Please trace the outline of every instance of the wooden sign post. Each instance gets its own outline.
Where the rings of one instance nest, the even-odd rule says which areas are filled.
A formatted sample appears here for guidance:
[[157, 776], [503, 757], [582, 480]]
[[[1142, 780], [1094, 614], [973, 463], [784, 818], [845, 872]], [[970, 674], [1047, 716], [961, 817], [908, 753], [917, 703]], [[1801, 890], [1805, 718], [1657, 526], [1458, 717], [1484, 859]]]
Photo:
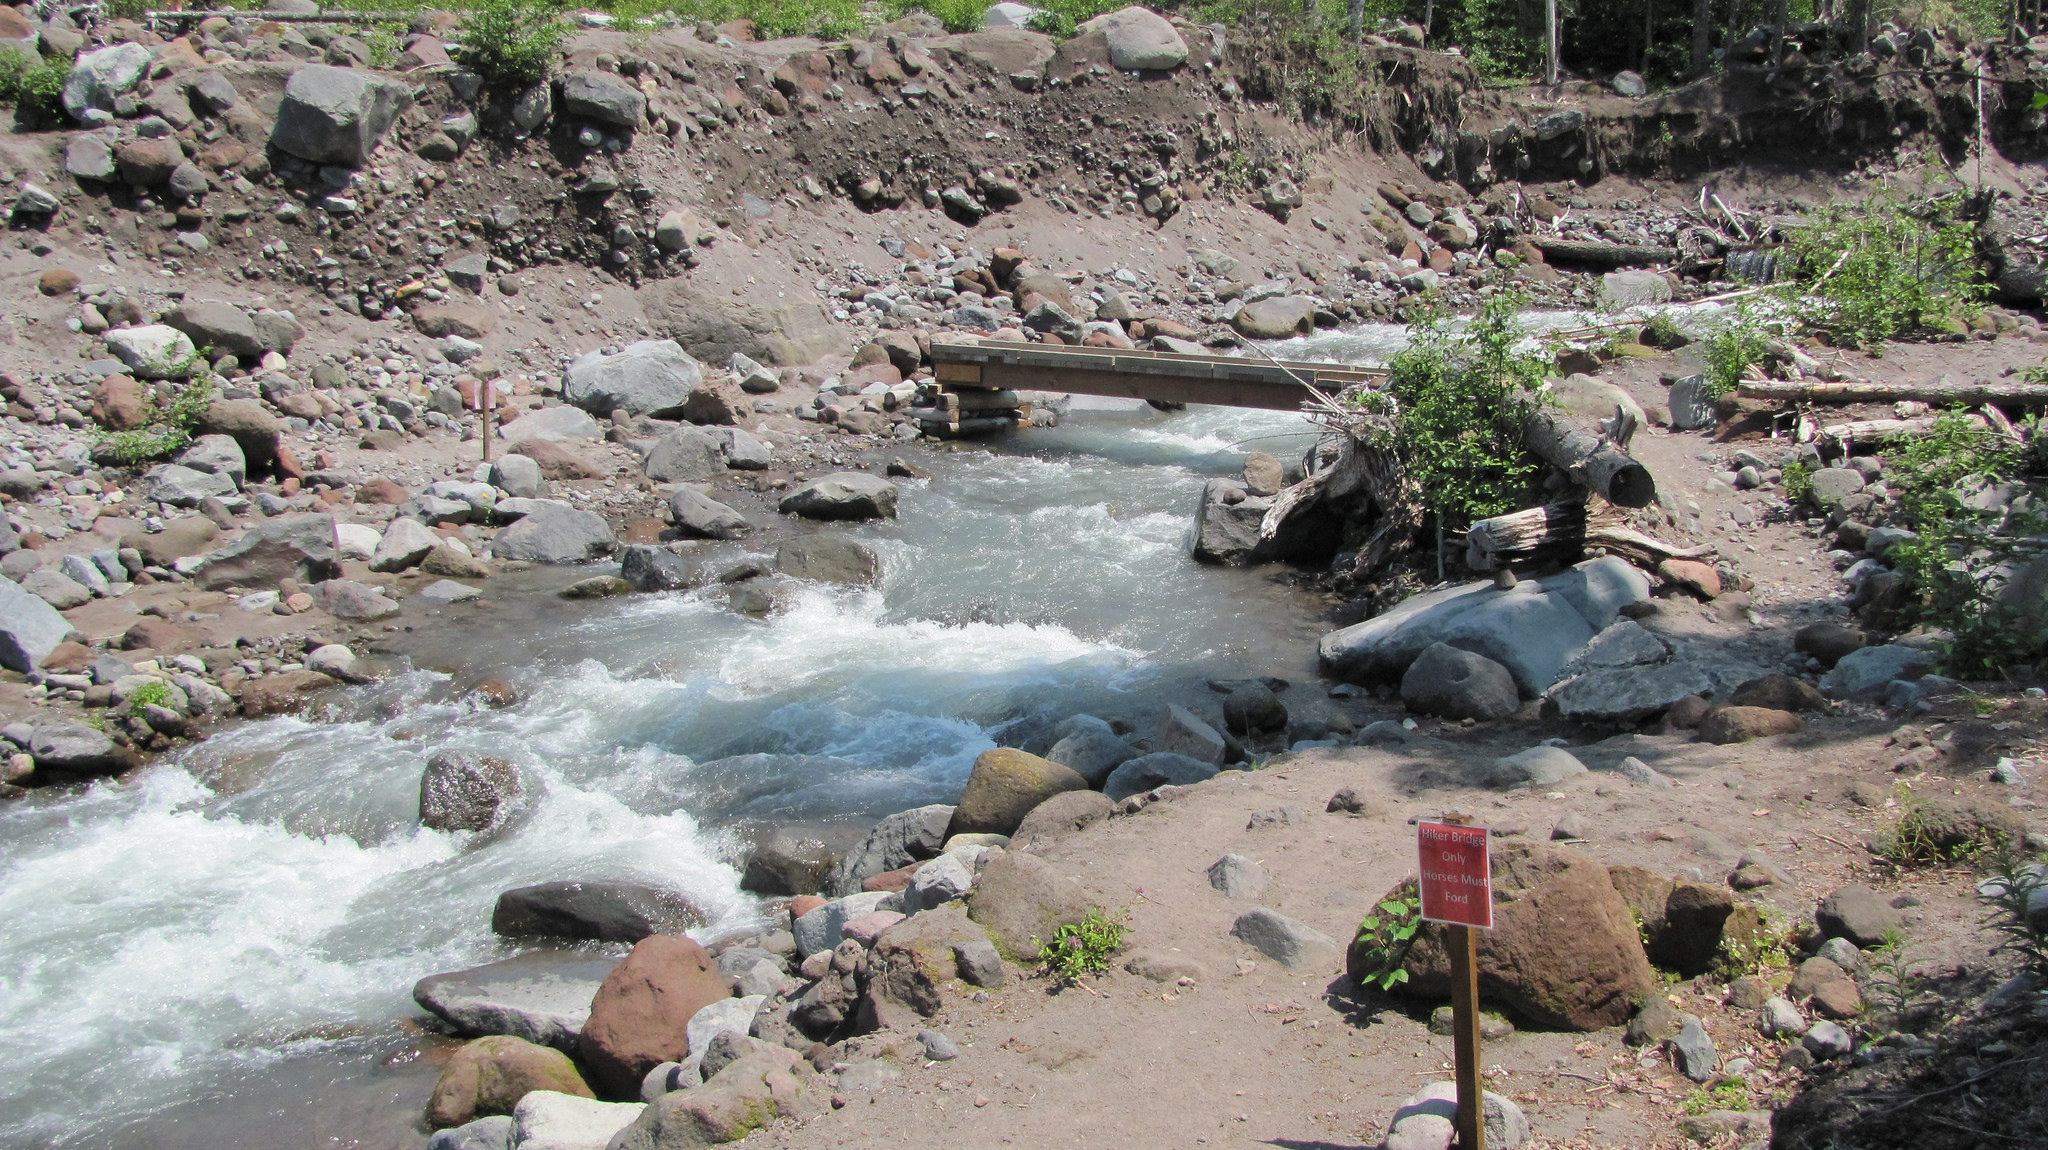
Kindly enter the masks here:
[[492, 427], [496, 404], [496, 379], [480, 381], [476, 391], [478, 404], [482, 445], [482, 461], [488, 464], [492, 461], [491, 443], [493, 431]]
[[1440, 821], [1418, 823], [1419, 887], [1422, 919], [1445, 924], [1451, 971], [1458, 1140], [1462, 1150], [1485, 1150], [1484, 1096], [1480, 1075], [1480, 1017], [1478, 1004], [1476, 930], [1493, 928], [1487, 829], [1470, 825], [1469, 817], [1447, 813]]

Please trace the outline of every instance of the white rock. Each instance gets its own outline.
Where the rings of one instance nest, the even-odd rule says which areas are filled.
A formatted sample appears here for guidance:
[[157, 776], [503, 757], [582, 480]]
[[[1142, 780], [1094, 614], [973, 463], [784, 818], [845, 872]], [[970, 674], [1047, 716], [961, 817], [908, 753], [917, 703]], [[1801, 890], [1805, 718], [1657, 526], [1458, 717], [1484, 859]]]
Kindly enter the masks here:
[[612, 1138], [637, 1119], [646, 1108], [644, 1103], [607, 1103], [549, 1091], [532, 1091], [520, 1100], [514, 1111], [514, 1146], [521, 1150], [605, 1150]]
[[336, 526], [337, 545], [342, 559], [368, 560], [375, 554], [382, 539], [382, 533], [375, 528], [364, 524], [342, 523]]
[[117, 358], [138, 378], [155, 379], [185, 378], [190, 375], [196, 360], [196, 350], [191, 340], [185, 333], [167, 325], [154, 324], [108, 331], [103, 338], [108, 351]]

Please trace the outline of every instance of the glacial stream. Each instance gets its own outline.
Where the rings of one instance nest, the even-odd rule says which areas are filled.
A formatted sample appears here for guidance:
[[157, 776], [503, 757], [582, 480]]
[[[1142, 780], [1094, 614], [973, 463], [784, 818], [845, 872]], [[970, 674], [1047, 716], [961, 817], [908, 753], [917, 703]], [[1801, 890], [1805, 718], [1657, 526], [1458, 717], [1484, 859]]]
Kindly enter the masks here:
[[[568, 604], [545, 593], [583, 572], [545, 571], [490, 580], [491, 607], [457, 607], [407, 641], [397, 676], [342, 693], [338, 717], [232, 724], [196, 747], [83, 793], [42, 793], [0, 809], [0, 1146], [167, 1150], [420, 1145], [417, 1108], [434, 1070], [406, 1061], [414, 981], [520, 952], [488, 928], [497, 893], [555, 878], [633, 879], [678, 889], [712, 917], [706, 938], [757, 922], [758, 902], [738, 891], [736, 863], [752, 828], [790, 826], [845, 835], [894, 810], [955, 798], [977, 753], [1081, 710], [1150, 727], [1164, 701], [1204, 696], [1207, 677], [1314, 674], [1315, 604], [1268, 572], [1200, 567], [1187, 558], [1193, 508], [1205, 477], [1237, 472], [1248, 449], [1297, 460], [1316, 436], [1298, 415], [1202, 408], [1169, 414], [1083, 398], [1061, 424], [931, 457], [932, 480], [904, 482], [899, 520], [850, 529], [883, 557], [880, 589], [809, 588], [765, 622], [733, 615], [717, 589]], [[483, 841], [418, 828], [418, 781], [426, 757], [443, 748], [470, 748], [512, 760], [535, 786], [532, 807], [509, 830]], [[1398, 345], [1400, 328], [1376, 327], [1289, 341], [1276, 355], [1375, 362]], [[520, 701], [491, 711], [469, 689], [487, 673], [512, 683]]]

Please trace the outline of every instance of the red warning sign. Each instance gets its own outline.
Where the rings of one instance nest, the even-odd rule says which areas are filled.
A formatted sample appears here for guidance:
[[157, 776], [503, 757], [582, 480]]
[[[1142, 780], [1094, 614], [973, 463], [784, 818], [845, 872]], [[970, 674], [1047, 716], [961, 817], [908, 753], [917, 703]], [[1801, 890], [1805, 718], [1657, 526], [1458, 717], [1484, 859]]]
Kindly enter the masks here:
[[1489, 929], [1493, 928], [1488, 831], [1481, 827], [1423, 821], [1418, 824], [1418, 840], [1421, 916], [1424, 920]]

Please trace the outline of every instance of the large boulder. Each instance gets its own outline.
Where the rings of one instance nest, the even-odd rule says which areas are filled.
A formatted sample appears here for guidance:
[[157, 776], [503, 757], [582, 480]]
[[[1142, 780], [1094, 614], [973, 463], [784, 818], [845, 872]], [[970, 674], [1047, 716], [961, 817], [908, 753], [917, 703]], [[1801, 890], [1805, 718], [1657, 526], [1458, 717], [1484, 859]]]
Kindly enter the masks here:
[[1079, 775], [1091, 786], [1100, 786], [1117, 767], [1138, 756], [1137, 750], [1116, 734], [1108, 725], [1097, 720], [1093, 723], [1074, 724], [1071, 730], [1060, 736], [1045, 756], [1048, 760], [1069, 768]]
[[1256, 339], [1283, 339], [1311, 333], [1314, 328], [1315, 301], [1305, 296], [1275, 296], [1244, 304], [1232, 318], [1232, 325], [1241, 335]]
[[1880, 698], [1891, 681], [1898, 679], [1917, 679], [1934, 669], [1939, 662], [1938, 653], [1900, 643], [1860, 648], [1845, 655], [1819, 681], [1820, 692], [1829, 699], [1856, 701], [1870, 701]]
[[714, 500], [692, 488], [685, 486], [677, 488], [670, 500], [670, 515], [678, 535], [683, 538], [736, 539], [751, 529], [744, 516], [729, 506]]
[[959, 976], [958, 951], [989, 944], [988, 932], [970, 920], [964, 907], [953, 903], [924, 910], [887, 928], [875, 940], [868, 958], [868, 982], [858, 1018], [867, 1027], [909, 1030], [942, 1007], [944, 987]]
[[626, 80], [614, 74], [595, 70], [579, 70], [566, 73], [561, 80], [562, 107], [567, 114], [589, 118], [617, 127], [631, 129], [638, 127], [645, 116], [647, 101], [643, 92]]
[[793, 1050], [764, 1043], [750, 1043], [739, 1057], [723, 1066], [701, 1086], [662, 1094], [608, 1143], [608, 1150], [677, 1150], [736, 1142], [779, 1119], [801, 1121], [825, 1113], [831, 1102], [831, 1087]]
[[1190, 56], [1188, 46], [1169, 21], [1161, 15], [1141, 6], [1130, 6], [1092, 19], [1080, 25], [1078, 31], [1083, 33], [1100, 32], [1106, 36], [1111, 63], [1120, 70], [1171, 70], [1185, 64]]
[[1512, 715], [1521, 704], [1512, 675], [1504, 666], [1483, 656], [1438, 642], [1425, 649], [1408, 668], [1401, 681], [1400, 693], [1409, 710], [1446, 718], [1488, 721]]
[[535, 1090], [526, 1095], [514, 1110], [511, 1146], [523, 1150], [605, 1150], [613, 1140], [636, 1121], [646, 1109], [645, 1103], [613, 1103], [593, 1100], [555, 1091]]
[[838, 535], [813, 534], [789, 538], [778, 546], [775, 558], [776, 569], [782, 573], [797, 578], [857, 585], [873, 585], [880, 579], [879, 560], [871, 549], [855, 541]]
[[[541, 445], [583, 439], [597, 440], [603, 438], [603, 429], [590, 414], [574, 406], [557, 405], [534, 410], [499, 428], [500, 436], [513, 445], [512, 450], [531, 455], [534, 449], [552, 455]], [[543, 471], [552, 479], [570, 479], [587, 477], [581, 474], [549, 472], [550, 460], [533, 455], [543, 466]]]
[[591, 1003], [590, 1016], [582, 1030], [578, 1049], [592, 1081], [608, 1097], [635, 1097], [642, 1079], [658, 1062], [683, 1060], [689, 1053], [685, 1027], [694, 1015], [705, 1006], [729, 997], [729, 990], [711, 955], [692, 939], [668, 935], [655, 935], [642, 939], [606, 979]]
[[409, 569], [419, 564], [436, 547], [441, 545], [441, 538], [416, 519], [402, 515], [390, 520], [369, 560], [369, 569], [374, 572], [393, 573]]
[[1904, 915], [1881, 894], [1866, 886], [1850, 885], [1835, 891], [1822, 900], [1814, 914], [1823, 938], [1844, 938], [1859, 947], [1868, 948], [1883, 944], [1889, 936], [1904, 928]]
[[1712, 659], [1685, 658], [1645, 665], [1600, 668], [1559, 681], [1547, 694], [1560, 716], [1581, 723], [1636, 722], [1665, 711], [1688, 696], [1721, 696], [1736, 685], [1756, 676], [1760, 669], [1752, 664]]
[[500, 895], [492, 916], [492, 931], [507, 938], [544, 937], [632, 943], [656, 934], [679, 934], [704, 922], [704, 914], [676, 892], [634, 883], [606, 881], [558, 881], [507, 890]]
[[267, 349], [250, 314], [230, 304], [210, 301], [189, 301], [165, 314], [164, 323], [185, 333], [198, 346], [236, 355], [245, 363], [254, 363]]
[[1708, 973], [1718, 956], [1736, 904], [1727, 885], [1667, 880], [1639, 867], [1618, 866], [1609, 868], [1610, 880], [1640, 923], [1647, 956], [1656, 966], [1693, 978]]
[[1424, 650], [1439, 642], [1486, 656], [1509, 669], [1523, 695], [1538, 696], [1553, 684], [1568, 662], [1602, 630], [1614, 622], [1623, 606], [1649, 600], [1649, 578], [1623, 560], [1611, 556], [1581, 562], [1565, 572], [1500, 590], [1491, 581], [1470, 583], [1413, 596], [1386, 613], [1324, 636], [1318, 649], [1324, 674], [1349, 682], [1387, 681], [1403, 673]]
[[1029, 812], [1055, 793], [1087, 789], [1088, 781], [1070, 768], [1014, 748], [996, 748], [982, 753], [976, 758], [946, 835], [985, 834], [1010, 835]]
[[860, 892], [866, 879], [935, 857], [941, 852], [954, 811], [953, 806], [934, 804], [897, 813], [882, 819], [862, 842], [846, 853], [825, 878], [820, 890], [828, 897], [840, 897]]
[[712, 434], [695, 427], [683, 426], [670, 432], [654, 443], [643, 460], [646, 477], [653, 483], [677, 483], [706, 481], [724, 473], [726, 465], [718, 440]]
[[700, 584], [703, 578], [701, 569], [666, 547], [642, 544], [626, 546], [620, 557], [620, 577], [634, 592], [653, 593], [686, 589]]
[[142, 45], [131, 42], [110, 46], [80, 55], [67, 75], [60, 93], [62, 105], [73, 118], [83, 119], [88, 108], [112, 113], [120, 96], [135, 90], [147, 75], [152, 57], [150, 50]]
[[432, 755], [423, 771], [420, 790], [420, 822], [426, 828], [445, 831], [481, 831], [501, 825], [524, 787], [518, 772], [508, 761], [464, 750], [445, 750]]
[[1114, 802], [1104, 794], [1096, 791], [1070, 791], [1051, 797], [1028, 813], [1012, 834], [1012, 848], [1022, 849], [1039, 840], [1049, 841], [1077, 833], [1108, 818], [1114, 809]]
[[449, 1023], [460, 1033], [475, 1035], [502, 1034], [571, 1052], [577, 1049], [577, 1037], [589, 1015], [593, 998], [619, 961], [614, 958], [577, 951], [537, 951], [511, 959], [421, 979], [412, 992], [418, 1005]]
[[[1629, 907], [1615, 887], [1606, 868], [1582, 854], [1528, 844], [1512, 844], [1494, 849], [1491, 861], [1495, 898], [1495, 929], [1478, 933], [1479, 977], [1482, 999], [1501, 1005], [1534, 1026], [1584, 1032], [1625, 1023], [1640, 1002], [1657, 991], [1657, 982]], [[1404, 965], [1409, 977], [1395, 992], [1427, 999], [1449, 998], [1450, 966], [1443, 928], [1431, 923], [1423, 928]], [[1362, 981], [1364, 948], [1354, 942], [1348, 961], [1353, 981]]]
[[816, 520], [860, 520], [896, 517], [898, 486], [880, 477], [864, 472], [838, 472], [821, 477], [800, 487], [782, 499], [778, 507], [781, 512]]
[[594, 1097], [566, 1053], [504, 1034], [475, 1039], [456, 1050], [444, 1067], [430, 1097], [426, 1113], [427, 1125], [435, 1130], [459, 1126], [485, 1115], [511, 1115], [522, 1098], [538, 1089], [586, 1098]]
[[640, 301], [656, 331], [679, 342], [692, 356], [706, 363], [727, 363], [736, 351], [765, 364], [781, 366], [811, 363], [831, 353], [839, 344], [838, 330], [815, 297], [806, 292], [750, 292], [740, 296], [689, 276], [676, 276], [659, 282], [640, 292]]
[[219, 590], [236, 586], [260, 589], [275, 588], [282, 579], [291, 578], [306, 586], [338, 577], [340, 572], [334, 517], [330, 514], [302, 514], [276, 517], [250, 527], [239, 540], [208, 555], [192, 578], [204, 590]]
[[242, 448], [247, 474], [261, 475], [273, 471], [277, 462], [278, 437], [287, 428], [282, 420], [266, 408], [262, 400], [253, 397], [213, 400], [198, 419], [197, 430], [206, 435], [227, 435]]
[[351, 168], [362, 167], [398, 115], [412, 104], [411, 88], [367, 70], [312, 64], [299, 69], [289, 78], [270, 136], [270, 144], [280, 151], [311, 162]]
[[81, 722], [41, 722], [34, 729], [28, 747], [37, 769], [84, 774], [111, 773], [134, 764], [133, 754], [115, 746], [105, 732]]
[[1127, 761], [1115, 768], [1104, 781], [1103, 793], [1114, 802], [1167, 785], [1183, 786], [1205, 781], [1216, 776], [1220, 770], [1219, 765], [1171, 752], [1154, 752]]
[[1246, 495], [1244, 482], [1216, 476], [1205, 483], [1196, 511], [1192, 558], [1198, 562], [1221, 565], [1240, 565], [1251, 561], [1261, 542], [1261, 529], [1265, 515], [1272, 505], [1271, 498]]
[[536, 501], [538, 505], [510, 526], [502, 530], [492, 541], [492, 551], [496, 558], [555, 564], [589, 561], [610, 552], [617, 543], [613, 534], [601, 515], [550, 501]]
[[1080, 923], [1090, 908], [1077, 882], [1060, 875], [1044, 859], [1022, 852], [1005, 852], [986, 863], [968, 900], [969, 916], [986, 929], [1007, 958], [1022, 962], [1036, 961], [1040, 944], [1051, 939], [1060, 926]]
[[107, 350], [123, 364], [132, 375], [141, 379], [183, 379], [190, 375], [198, 360], [195, 345], [184, 332], [163, 323], [110, 330], [103, 338]]
[[62, 642], [72, 629], [69, 622], [45, 600], [24, 590], [12, 580], [0, 575], [0, 667], [22, 673], [30, 672]]
[[703, 383], [704, 367], [673, 340], [643, 340], [628, 345], [614, 355], [593, 350], [575, 358], [565, 370], [562, 385], [562, 400], [602, 418], [618, 410], [659, 418], [679, 417], [690, 396]]

